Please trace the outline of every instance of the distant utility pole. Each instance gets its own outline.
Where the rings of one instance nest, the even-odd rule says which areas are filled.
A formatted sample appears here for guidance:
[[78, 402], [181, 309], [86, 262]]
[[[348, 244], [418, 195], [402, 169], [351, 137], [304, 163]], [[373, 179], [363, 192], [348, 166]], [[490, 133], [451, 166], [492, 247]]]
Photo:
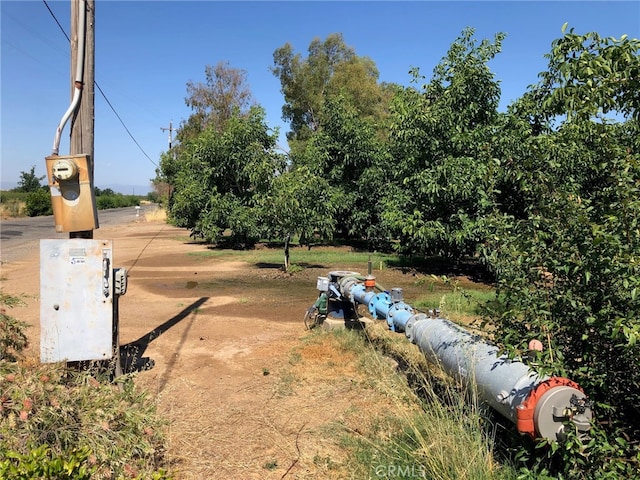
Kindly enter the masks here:
[[167, 131], [169, 132], [168, 137], [168, 147], [170, 151], [172, 147], [172, 137], [174, 129], [173, 129], [172, 125], [172, 121], [170, 121], [168, 129], [167, 127], [161, 127], [162, 132], [163, 131]]
[[[71, 96], [75, 88], [76, 68], [76, 60], [79, 53], [78, 48], [79, 34], [82, 28], [85, 32], [84, 65], [83, 84], [79, 87], [82, 89], [80, 104], [71, 122], [70, 133], [70, 155], [85, 154], [89, 155], [90, 165], [90, 184], [94, 185], [94, 107], [95, 103], [94, 99], [95, 93], [94, 87], [95, 75], [95, 0], [87, 0], [81, 2], [77, 0], [71, 0], [71, 77], [72, 83]], [[80, 232], [70, 232], [70, 238], [93, 238], [93, 230]], [[86, 8], [86, 18], [85, 25], [78, 25], [78, 13], [80, 8]]]

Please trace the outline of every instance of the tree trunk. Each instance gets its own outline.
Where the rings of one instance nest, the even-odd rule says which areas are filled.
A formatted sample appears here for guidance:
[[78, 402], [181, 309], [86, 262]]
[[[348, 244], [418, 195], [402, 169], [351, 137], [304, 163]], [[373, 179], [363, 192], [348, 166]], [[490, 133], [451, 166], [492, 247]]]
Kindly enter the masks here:
[[290, 234], [285, 235], [284, 244], [284, 271], [287, 272], [289, 267], [289, 248], [290, 238], [291, 238]]

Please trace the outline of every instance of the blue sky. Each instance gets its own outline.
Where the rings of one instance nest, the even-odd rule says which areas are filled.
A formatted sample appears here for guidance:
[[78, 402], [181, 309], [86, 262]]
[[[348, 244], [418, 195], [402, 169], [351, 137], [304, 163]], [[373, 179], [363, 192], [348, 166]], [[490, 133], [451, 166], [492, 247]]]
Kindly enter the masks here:
[[[95, 93], [95, 186], [127, 193], [146, 194], [161, 153], [168, 148], [167, 134], [160, 127], [177, 126], [192, 113], [184, 103], [187, 81], [204, 82], [204, 67], [226, 60], [232, 67], [244, 69], [255, 100], [266, 109], [269, 126], [280, 127], [283, 147], [288, 126], [281, 121], [282, 96], [279, 82], [270, 71], [274, 50], [288, 42], [305, 57], [311, 39], [339, 32], [358, 55], [370, 57], [378, 66], [381, 81], [410, 84], [409, 68], [418, 66], [429, 79], [433, 68], [465, 27], [474, 27], [478, 41], [505, 31], [502, 53], [489, 65], [502, 87], [501, 109], [523, 94], [546, 66], [545, 56], [553, 40], [561, 36], [561, 26], [566, 22], [579, 33], [595, 31], [604, 36], [640, 38], [640, 1], [503, 1], [321, 2], [309, 1], [287, 2], [155, 1], [124, 1], [96, 0], [96, 81], [143, 150], [136, 145], [99, 92]], [[37, 176], [45, 175], [45, 156], [50, 155], [56, 128], [70, 102], [70, 46], [42, 0], [0, 1], [1, 38], [0, 109], [0, 179], [3, 188], [14, 188], [21, 172], [35, 166]], [[46, 0], [67, 34], [70, 28], [70, 0]], [[60, 154], [68, 154], [69, 124], [63, 132]]]

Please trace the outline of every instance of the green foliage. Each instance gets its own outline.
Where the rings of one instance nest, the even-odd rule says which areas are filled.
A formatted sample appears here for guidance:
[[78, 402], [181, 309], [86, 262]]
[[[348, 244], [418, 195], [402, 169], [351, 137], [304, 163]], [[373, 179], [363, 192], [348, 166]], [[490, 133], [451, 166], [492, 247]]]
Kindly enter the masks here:
[[161, 192], [157, 191], [152, 191], [148, 193], [146, 198], [149, 202], [154, 203], [161, 204], [165, 204], [168, 200]]
[[5, 459], [0, 461], [0, 478], [16, 480], [29, 480], [37, 478], [68, 480], [90, 480], [96, 468], [88, 465], [88, 460], [91, 454], [90, 450], [86, 449], [73, 450], [60, 455], [52, 454], [51, 450], [44, 444], [24, 454], [9, 451], [5, 452]]
[[640, 453], [636, 451], [635, 456], [628, 453], [634, 450], [630, 441], [623, 436], [613, 435], [596, 424], [591, 429], [587, 438], [577, 435], [574, 429], [567, 429], [567, 438], [563, 443], [544, 441], [519, 450], [514, 459], [519, 466], [518, 478], [525, 480], [554, 480], [558, 479], [583, 480], [605, 480], [630, 479], [637, 478], [640, 461]]
[[261, 229], [259, 209], [254, 207], [260, 203], [261, 196], [268, 190], [276, 174], [284, 170], [284, 158], [274, 152], [277, 133], [269, 130], [264, 121], [264, 110], [260, 107], [252, 107], [246, 116], [238, 112], [227, 121], [222, 132], [211, 127], [182, 147], [177, 157], [165, 155], [161, 163], [163, 173], [173, 186], [174, 190], [168, 212], [170, 221], [178, 226], [189, 228], [211, 242], [219, 241], [226, 230], [230, 231], [229, 241], [237, 245], [250, 246], [260, 237]]
[[[105, 374], [94, 371], [79, 372], [66, 369], [62, 364], [24, 365], [13, 362], [20, 351], [26, 346], [25, 323], [8, 316], [3, 308], [0, 314], [0, 453], [0, 479], [43, 478], [77, 479], [92, 478], [121, 478], [126, 473], [130, 479], [136, 471], [142, 475], [136, 478], [167, 478], [163, 470], [157, 468], [162, 460], [163, 444], [162, 423], [156, 416], [154, 407], [144, 393], [137, 391], [130, 379], [120, 378], [123, 388], [110, 384]], [[21, 299], [0, 292], [0, 303], [8, 308], [22, 304]]]
[[[523, 446], [518, 457], [534, 476], [566, 478], [622, 478], [637, 467], [640, 432], [640, 295], [640, 210], [639, 39], [601, 37], [595, 32], [579, 35], [571, 30], [551, 45], [548, 68], [528, 91], [502, 114], [497, 111], [501, 88], [487, 64], [500, 52], [504, 34], [477, 43], [472, 29], [465, 29], [424, 84], [418, 68], [412, 70], [414, 84], [408, 88], [378, 85], [374, 62], [356, 55], [338, 34], [312, 41], [305, 59], [288, 43], [274, 52], [273, 72], [280, 80], [285, 100], [282, 116], [291, 122], [289, 163], [273, 154], [274, 140], [258, 114], [234, 115], [224, 128], [205, 130], [182, 145], [178, 155], [162, 156], [162, 179], [174, 188], [169, 211], [171, 221], [217, 242], [225, 232], [245, 244], [261, 235], [280, 237], [299, 235], [303, 242], [337, 235], [368, 240], [372, 246], [393, 242], [403, 254], [444, 256], [456, 262], [475, 254], [495, 276], [498, 296], [485, 307], [497, 342], [514, 355], [524, 354], [531, 339], [541, 340], [546, 348], [533, 360], [536, 370], [577, 380], [594, 402], [595, 422], [590, 440], [571, 436], [565, 443], [538, 444], [534, 455]], [[605, 118], [614, 113], [620, 121]]]
[[26, 199], [27, 193], [11, 191], [0, 191], [0, 211], [4, 217], [4, 215], [11, 217], [25, 216]]
[[[399, 246], [406, 253], [434, 254], [458, 258], [473, 252], [484, 236], [484, 217], [493, 209], [496, 172], [500, 163], [494, 158], [493, 146], [497, 138], [499, 85], [486, 65], [500, 50], [504, 35], [497, 34], [493, 43], [486, 40], [477, 45], [471, 29], [467, 29], [452, 45], [447, 55], [435, 69], [433, 79], [419, 90], [413, 87], [398, 92], [392, 106], [391, 139], [391, 153], [397, 165], [385, 199], [384, 221], [400, 241]], [[422, 78], [415, 68], [413, 74], [416, 84]]]
[[326, 102], [337, 95], [342, 95], [344, 101], [357, 110], [360, 118], [379, 120], [386, 115], [388, 92], [385, 88], [377, 83], [378, 71], [373, 61], [366, 57], [358, 57], [353, 48], [346, 45], [341, 34], [335, 33], [329, 35], [324, 41], [315, 37], [309, 45], [307, 58], [302, 58], [300, 54], [295, 53], [292, 45], [287, 43], [273, 53], [274, 65], [271, 70], [280, 81], [285, 101], [282, 111], [284, 119], [290, 121], [291, 131], [288, 135], [292, 151], [296, 151], [296, 141], [305, 142], [328, 123], [326, 108]]
[[[564, 36], [552, 43], [552, 51], [546, 56], [549, 60], [548, 70], [540, 75], [542, 80], [539, 88], [546, 94], [543, 108], [553, 114], [575, 116], [588, 119], [594, 116], [614, 112], [640, 119], [640, 39], [630, 39], [626, 34], [618, 38], [602, 38], [595, 31], [579, 36], [572, 27]], [[567, 26], [563, 26], [563, 33]]]
[[[36, 190], [27, 192], [20, 192], [16, 191], [6, 192], [2, 192], [0, 199], [0, 203], [9, 206], [9, 213], [16, 213], [11, 216], [18, 216], [19, 212], [19, 203], [24, 201], [26, 205], [25, 211], [28, 216], [32, 217], [39, 216], [52, 215], [53, 213], [49, 188], [46, 185]], [[135, 195], [125, 195], [115, 192], [108, 188], [103, 190], [96, 187], [95, 190], [97, 210], [101, 210], [113, 208], [121, 208], [140, 205], [140, 197]]]
[[306, 143], [305, 148], [292, 156], [293, 168], [302, 168], [312, 176], [319, 177], [324, 183], [322, 195], [318, 200], [326, 204], [315, 208], [326, 210], [320, 215], [330, 215], [333, 229], [345, 237], [364, 238], [374, 243], [387, 238], [380, 221], [382, 205], [375, 200], [383, 194], [387, 175], [383, 167], [387, 159], [383, 143], [379, 139], [372, 123], [364, 118], [340, 95], [326, 102], [325, 109], [326, 119], [321, 123], [322, 128]]
[[[17, 354], [28, 344], [24, 330], [27, 324], [10, 317], [2, 307], [0, 316], [0, 479], [56, 478], [61, 479], [117, 478], [141, 478], [168, 479], [166, 472], [160, 468], [164, 452], [163, 423], [156, 415], [155, 406], [147, 398], [145, 393], [138, 391], [130, 378], [120, 377], [121, 388], [111, 383], [104, 372], [69, 370], [61, 364], [24, 365], [15, 362]], [[19, 298], [0, 292], [0, 304], [4, 307], [13, 307], [23, 303]]]
[[41, 187], [40, 183], [46, 176], [37, 177], [35, 174], [35, 166], [32, 166], [29, 172], [20, 171], [20, 178], [18, 182], [18, 185], [15, 191], [22, 192], [34, 192], [38, 191]]
[[287, 235], [293, 236], [298, 235], [301, 243], [311, 244], [318, 234], [319, 239], [331, 239], [335, 226], [332, 191], [328, 182], [323, 178], [311, 172], [307, 166], [301, 166], [276, 177], [269, 192], [261, 198], [261, 222], [264, 226], [264, 238], [284, 239]]
[[623, 78], [637, 59], [628, 58], [629, 51], [638, 52], [634, 42], [602, 40], [596, 35], [577, 36], [571, 33], [553, 44], [549, 72], [542, 74], [542, 82], [511, 108], [499, 146], [504, 159], [497, 184], [502, 192], [497, 198], [512, 198], [505, 208], [496, 208], [487, 223], [487, 237], [480, 251], [496, 275], [499, 297], [488, 306], [489, 320], [497, 326], [496, 337], [513, 355], [523, 355], [531, 338], [544, 342], [545, 350], [534, 360], [537, 371], [566, 376], [578, 382], [594, 402], [595, 422], [588, 439], [571, 438], [568, 442], [542, 447], [532, 455], [522, 451], [519, 458], [530, 461], [526, 467], [534, 478], [623, 478], [637, 468], [638, 444], [630, 439], [640, 438], [640, 423], [637, 412], [640, 407], [640, 321], [640, 301], [637, 294], [640, 284], [640, 228], [639, 221], [640, 152], [638, 148], [638, 123], [633, 119], [621, 124], [594, 118], [599, 112], [618, 111], [633, 117], [637, 116], [636, 92], [625, 92], [627, 82], [616, 83], [615, 90], [605, 76]]
[[94, 192], [96, 197], [102, 196], [103, 195], [107, 195], [107, 196], [116, 194], [111, 188], [101, 189], [98, 187], [94, 187]]
[[115, 208], [121, 208], [140, 205], [140, 197], [133, 195], [124, 195], [119, 193], [107, 192], [107, 188], [104, 192], [103, 190], [100, 195], [96, 196], [96, 205], [98, 210], [101, 210]]
[[29, 192], [26, 198], [26, 212], [28, 216], [33, 217], [35, 216], [52, 215], [53, 213], [50, 194], [48, 187], [40, 188], [34, 191]]
[[15, 201], [26, 201], [27, 193], [23, 192], [19, 192], [15, 190], [10, 190], [6, 191], [0, 191], [0, 204], [4, 204]]

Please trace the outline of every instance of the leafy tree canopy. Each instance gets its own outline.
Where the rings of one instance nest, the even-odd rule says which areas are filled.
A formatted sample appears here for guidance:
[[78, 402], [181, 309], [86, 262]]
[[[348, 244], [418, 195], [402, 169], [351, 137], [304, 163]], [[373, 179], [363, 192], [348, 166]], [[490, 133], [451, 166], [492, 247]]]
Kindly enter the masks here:
[[35, 173], [35, 166], [32, 166], [29, 172], [21, 171], [17, 186], [14, 190], [20, 192], [34, 192], [42, 188], [40, 183], [46, 176], [37, 177]]
[[184, 102], [194, 111], [188, 120], [178, 128], [178, 140], [182, 142], [191, 137], [195, 136], [210, 126], [217, 130], [223, 129], [226, 122], [230, 120], [236, 111], [246, 114], [251, 106], [255, 103], [249, 86], [247, 82], [247, 72], [241, 69], [231, 67], [227, 62], [218, 62], [215, 66], [207, 65], [205, 69], [205, 83], [191, 81], [187, 83], [187, 96]]
[[271, 69], [275, 76], [279, 78], [285, 101], [282, 111], [284, 120], [290, 121], [291, 131], [288, 135], [289, 140], [305, 140], [321, 128], [326, 112], [325, 104], [328, 97], [340, 94], [358, 110], [362, 116], [380, 117], [384, 114], [389, 97], [388, 90], [377, 83], [379, 73], [375, 64], [370, 58], [357, 56], [353, 48], [345, 44], [342, 34], [333, 33], [323, 41], [316, 37], [309, 45], [307, 59], [295, 52], [292, 45], [287, 43], [273, 53], [274, 65]]
[[211, 125], [196, 138], [184, 145], [176, 159], [166, 156], [161, 166], [166, 169], [166, 176], [171, 179], [174, 190], [169, 209], [170, 219], [177, 225], [192, 229], [211, 241], [217, 241], [226, 229], [231, 231], [233, 241], [249, 245], [259, 237], [260, 217], [256, 209], [257, 198], [269, 188], [275, 176], [284, 170], [284, 158], [274, 152], [278, 133], [270, 130], [266, 124], [263, 107], [253, 106], [246, 115], [234, 114], [226, 122], [222, 131]]
[[[579, 35], [571, 28], [568, 33], [553, 42], [551, 52], [545, 56], [549, 59], [548, 69], [540, 74], [541, 80], [540, 88], [545, 96], [543, 107], [549, 114], [566, 115], [570, 118], [577, 116], [587, 118], [611, 112], [640, 119], [640, 40], [623, 35], [619, 38], [603, 38], [595, 32]], [[564, 33], [567, 24], [563, 28]]]
[[[483, 217], [492, 208], [496, 165], [492, 151], [500, 118], [497, 112], [500, 93], [499, 84], [486, 64], [499, 53], [504, 34], [497, 34], [493, 41], [475, 42], [473, 29], [465, 29], [436, 67], [431, 81], [419, 88], [409, 87], [397, 93], [391, 108], [391, 153], [395, 161], [393, 176], [385, 200], [384, 219], [405, 252], [444, 255], [457, 258], [472, 253], [482, 238]], [[415, 84], [424, 79], [415, 67], [412, 71]]]

